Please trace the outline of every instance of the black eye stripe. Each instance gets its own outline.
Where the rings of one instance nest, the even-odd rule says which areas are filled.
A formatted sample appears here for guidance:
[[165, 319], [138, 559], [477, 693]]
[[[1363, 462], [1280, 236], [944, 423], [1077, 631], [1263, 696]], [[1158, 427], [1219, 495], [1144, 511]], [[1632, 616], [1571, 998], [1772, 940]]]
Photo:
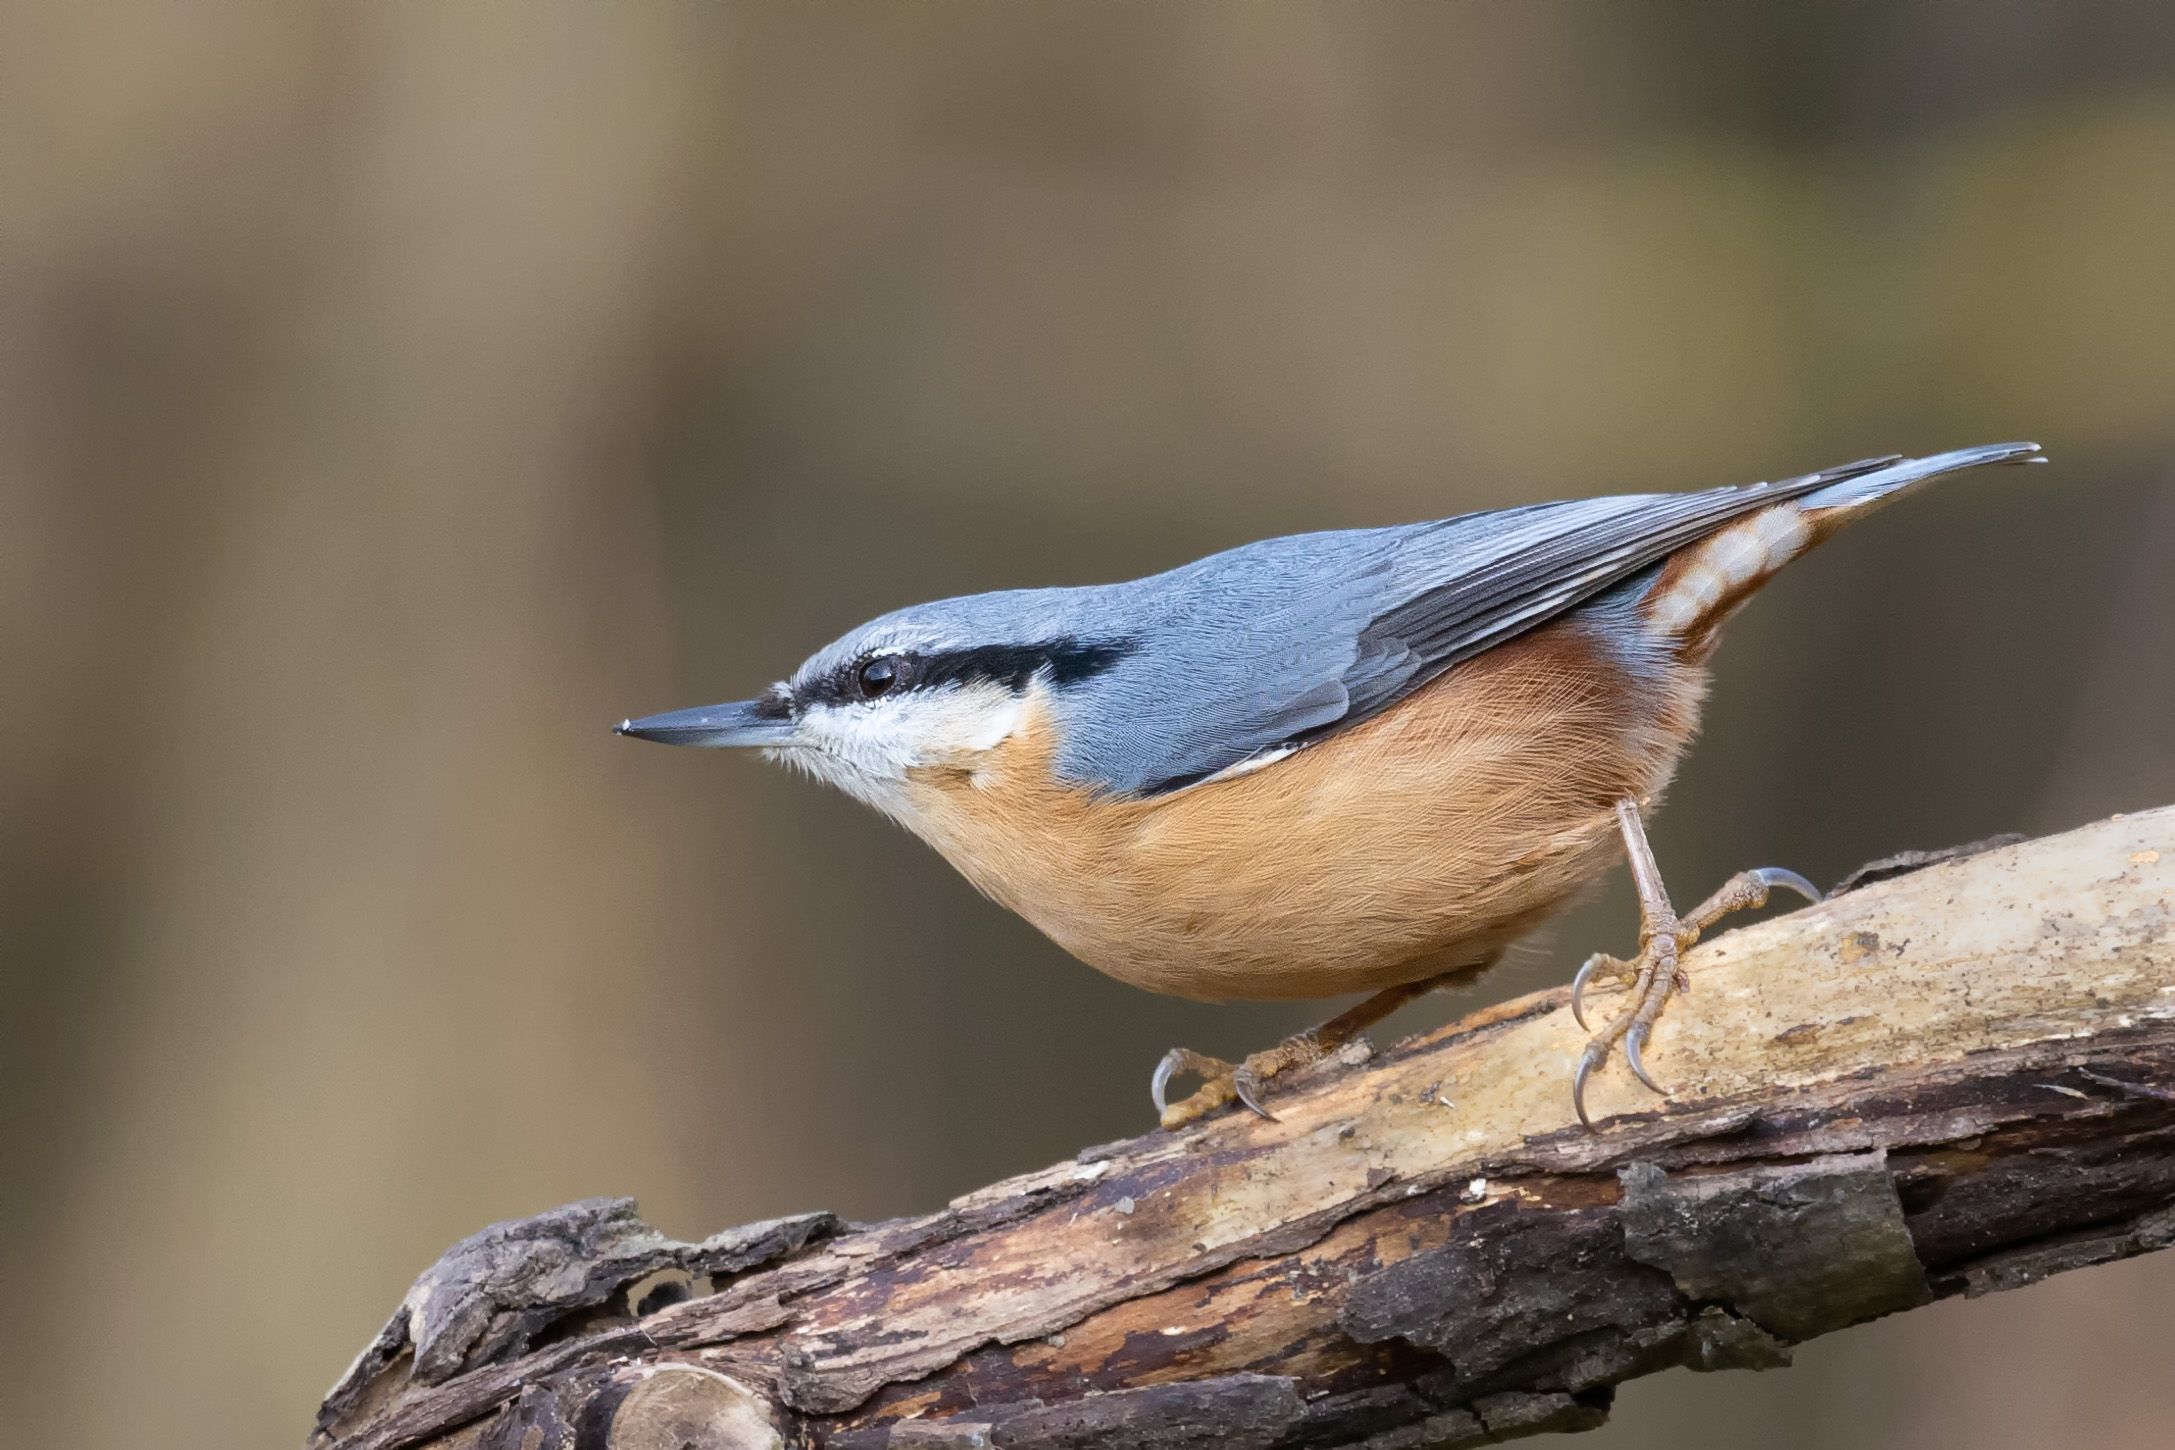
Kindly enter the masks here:
[[1025, 689], [1035, 676], [1046, 672], [1052, 684], [1060, 688], [1087, 680], [1108, 670], [1134, 651], [1131, 642], [1084, 643], [1069, 638], [1022, 646], [988, 646], [931, 654], [918, 663], [919, 683], [998, 683], [1016, 691]]
[[[1021, 692], [1040, 674], [1060, 689], [1105, 673], [1137, 649], [1133, 640], [1085, 641], [1064, 637], [1028, 645], [993, 645], [954, 650], [885, 652], [857, 659], [796, 693], [806, 702], [835, 704], [864, 700], [905, 690], [988, 683]], [[868, 670], [886, 665], [893, 674], [889, 682], [873, 692], [866, 688]]]

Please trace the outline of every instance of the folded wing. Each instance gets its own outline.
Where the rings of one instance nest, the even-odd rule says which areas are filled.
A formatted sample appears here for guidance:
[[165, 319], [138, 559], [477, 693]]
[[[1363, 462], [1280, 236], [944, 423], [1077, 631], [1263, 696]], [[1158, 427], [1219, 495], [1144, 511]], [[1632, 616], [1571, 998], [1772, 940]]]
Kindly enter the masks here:
[[2021, 457], [2030, 445], [1995, 445], [1916, 462], [1880, 457], [1793, 479], [1679, 494], [1630, 495], [1527, 506], [1401, 527], [1305, 535], [1262, 541], [1119, 589], [1127, 612], [1147, 623], [1147, 642], [1099, 689], [1093, 715], [1068, 718], [1061, 766], [1071, 775], [1123, 794], [1151, 794], [1178, 789], [1296, 749], [1380, 713], [1456, 664], [1533, 629], [1753, 510], [1899, 468], [1919, 476]]

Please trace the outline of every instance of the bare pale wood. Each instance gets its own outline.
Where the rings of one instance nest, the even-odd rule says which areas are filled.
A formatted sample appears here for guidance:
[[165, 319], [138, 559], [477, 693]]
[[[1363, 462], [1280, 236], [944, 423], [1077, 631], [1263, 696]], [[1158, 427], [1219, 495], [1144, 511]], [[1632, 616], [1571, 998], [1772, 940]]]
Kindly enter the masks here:
[[1234, 1116], [1083, 1152], [1074, 1160], [973, 1193], [932, 1215], [859, 1228], [810, 1214], [678, 1245], [647, 1229], [624, 1201], [580, 1204], [470, 1239], [432, 1270], [328, 1402], [313, 1445], [635, 1450], [653, 1446], [1328, 1447], [1410, 1450], [1599, 1424], [1616, 1382], [1667, 1367], [1766, 1367], [1803, 1339], [1944, 1296], [1985, 1292], [2175, 1241], [2175, 807], [1930, 865], [1702, 944], [1685, 959], [1695, 989], [1663, 1019], [1648, 1060], [1676, 1095], [1661, 1101], [1616, 1072], [1593, 1083], [1594, 1134], [1572, 1118], [1567, 1076], [1584, 1042], [1559, 990], [1506, 1004], [1361, 1064], [1348, 1055], [1277, 1097], [1278, 1122]]

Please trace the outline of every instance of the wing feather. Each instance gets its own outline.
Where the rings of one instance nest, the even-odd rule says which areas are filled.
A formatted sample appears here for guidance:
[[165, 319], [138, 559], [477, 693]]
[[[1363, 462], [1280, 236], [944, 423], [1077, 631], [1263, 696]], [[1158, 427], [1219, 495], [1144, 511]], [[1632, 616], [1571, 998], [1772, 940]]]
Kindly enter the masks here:
[[1118, 667], [1098, 694], [1098, 716], [1069, 721], [1064, 756], [1077, 774], [1124, 793], [1153, 794], [1196, 784], [1262, 756], [1312, 742], [1378, 714], [1454, 665], [1540, 625], [1751, 510], [1889, 465], [1883, 457], [1789, 480], [1678, 494], [1630, 495], [1519, 507], [1403, 527], [1296, 536], [1249, 545], [1126, 587], [1129, 611], [1149, 617], [1152, 645]]

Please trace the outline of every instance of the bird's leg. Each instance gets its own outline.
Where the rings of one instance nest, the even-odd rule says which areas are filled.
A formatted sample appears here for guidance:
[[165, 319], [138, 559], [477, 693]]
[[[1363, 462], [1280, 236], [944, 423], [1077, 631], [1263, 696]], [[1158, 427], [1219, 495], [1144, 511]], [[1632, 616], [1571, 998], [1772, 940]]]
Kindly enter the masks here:
[[[1680, 918], [1676, 935], [1680, 954], [1696, 943], [1720, 918], [1736, 911], [1764, 907], [1776, 887], [1786, 888], [1816, 903], [1823, 897], [1805, 877], [1787, 869], [1770, 867], [1744, 871], [1730, 879], [1696, 909]], [[1582, 998], [1597, 977], [1628, 985], [1638, 979], [1638, 964], [1596, 952], [1580, 968], [1573, 979], [1571, 1005], [1575, 1019], [1582, 1028], [1588, 1027]], [[1673, 977], [1676, 992], [1689, 994], [1689, 979], [1680, 968]]]
[[[1261, 1091], [1270, 1078], [1322, 1060], [1401, 1007], [1471, 969], [1457, 971], [1382, 990], [1325, 1023], [1291, 1036], [1235, 1065], [1185, 1048], [1174, 1048], [1159, 1062], [1152, 1080], [1152, 1096], [1164, 1128], [1178, 1128], [1237, 1100], [1265, 1120], [1275, 1118], [1260, 1102]], [[1182, 1101], [1167, 1104], [1166, 1091], [1172, 1077], [1188, 1073], [1204, 1079], [1204, 1086]]]
[[1572, 981], [1572, 1015], [1584, 1027], [1583, 994], [1595, 976], [1604, 976], [1628, 983], [1630, 1002], [1620, 1014], [1592, 1036], [1574, 1071], [1573, 1101], [1582, 1124], [1592, 1127], [1582, 1099], [1586, 1082], [1621, 1040], [1627, 1064], [1640, 1082], [1657, 1093], [1664, 1093], [1643, 1064], [1643, 1047], [1672, 994], [1690, 992], [1680, 958], [1721, 918], [1736, 911], [1764, 906], [1775, 888], [1785, 888], [1818, 903], [1822, 894], [1801, 875], [1778, 867], [1739, 872], [1689, 914], [1679, 917], [1670, 903], [1634, 800], [1620, 800], [1615, 808], [1641, 906], [1640, 950], [1630, 962], [1597, 953], [1583, 964]]

